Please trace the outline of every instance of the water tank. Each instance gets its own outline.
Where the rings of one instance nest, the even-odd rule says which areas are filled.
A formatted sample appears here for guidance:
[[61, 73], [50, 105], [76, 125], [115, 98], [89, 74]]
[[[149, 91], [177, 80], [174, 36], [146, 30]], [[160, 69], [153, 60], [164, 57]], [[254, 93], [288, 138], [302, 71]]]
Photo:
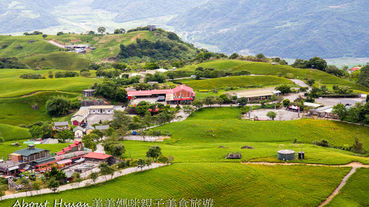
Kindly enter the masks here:
[[287, 161], [294, 160], [295, 158], [295, 151], [291, 150], [279, 150], [277, 156], [279, 160], [282, 160]]

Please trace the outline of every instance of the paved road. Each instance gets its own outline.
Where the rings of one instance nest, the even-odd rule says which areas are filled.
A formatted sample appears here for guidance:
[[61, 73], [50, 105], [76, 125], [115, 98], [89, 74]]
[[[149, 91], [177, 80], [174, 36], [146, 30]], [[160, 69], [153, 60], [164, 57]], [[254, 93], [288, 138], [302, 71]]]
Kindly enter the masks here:
[[[117, 171], [112, 175], [107, 175], [98, 177], [95, 181], [95, 183], [92, 179], [88, 179], [78, 183], [73, 183], [65, 185], [60, 186], [57, 190], [57, 192], [80, 188], [88, 186], [92, 184], [104, 183], [104, 182], [129, 174], [141, 171], [144, 171], [152, 169], [161, 167], [166, 166], [166, 164], [152, 163], [152, 165], [150, 166], [146, 166], [141, 169], [137, 167], [128, 168], [123, 170]], [[12, 199], [15, 198], [26, 197], [45, 194], [53, 193], [54, 192], [49, 189], [42, 189], [40, 190], [32, 191], [13, 194], [7, 195], [0, 197], [0, 200]]]
[[56, 46], [60, 48], [63, 48], [64, 50], [65, 46], [65, 45], [59, 43], [52, 40], [47, 41], [51, 44], [54, 44], [52, 45]]

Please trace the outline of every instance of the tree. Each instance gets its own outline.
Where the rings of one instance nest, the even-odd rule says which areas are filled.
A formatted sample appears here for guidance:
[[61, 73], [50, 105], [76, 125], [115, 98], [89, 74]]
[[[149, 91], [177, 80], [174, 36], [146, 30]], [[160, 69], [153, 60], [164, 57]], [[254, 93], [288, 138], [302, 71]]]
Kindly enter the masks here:
[[70, 102], [69, 100], [63, 97], [59, 96], [58, 97], [54, 97], [50, 99], [46, 102], [46, 108], [49, 115], [60, 117], [58, 116], [63, 116], [69, 113], [70, 107], [71, 107]]
[[341, 121], [344, 120], [347, 115], [347, 110], [345, 106], [346, 105], [340, 104], [338, 104], [334, 106], [332, 112], [332, 113], [337, 115]]
[[103, 34], [106, 30], [106, 28], [104, 27], [99, 27], [98, 30], [98, 32], [102, 34], [103, 36]]
[[118, 28], [114, 30], [114, 34], [122, 34], [126, 33], [126, 30], [123, 28]]
[[245, 107], [243, 106], [247, 105], [248, 99], [246, 97], [242, 97], [237, 99], [237, 103], [238, 103], [240, 107]]
[[240, 56], [238, 55], [240, 54], [234, 53], [230, 55], [229, 58], [230, 59], [236, 59]]
[[309, 79], [308, 81], [307, 79], [307, 83], [310, 87], [314, 85], [315, 81], [314, 79]]
[[72, 131], [68, 130], [63, 130], [65, 131], [59, 131], [55, 136], [58, 140], [60, 143], [64, 143], [67, 140], [73, 140], [74, 138], [74, 133]]
[[90, 174], [90, 177], [94, 183], [95, 183], [95, 182], [97, 179], [99, 175], [97, 172], [94, 172]]
[[288, 107], [290, 106], [290, 100], [288, 99], [284, 99], [282, 103], [283, 103], [283, 106], [287, 108]]
[[273, 120], [276, 118], [277, 114], [275, 112], [271, 111], [270, 110], [267, 114], [268, 117]]
[[207, 96], [204, 100], [204, 104], [211, 106], [211, 105], [215, 104], [216, 100], [214, 96]]
[[110, 151], [111, 155], [113, 155], [115, 157], [120, 157], [124, 154], [126, 150], [124, 145], [121, 143], [114, 143], [116, 144], [112, 144], [110, 147]]
[[194, 106], [198, 109], [202, 107], [203, 106], [203, 102], [201, 100], [195, 99], [197, 100], [193, 101], [192, 105], [193, 103], [193, 107]]
[[160, 155], [162, 154], [161, 152], [161, 148], [158, 146], [151, 146], [147, 152], [146, 151], [146, 156], [150, 158], [150, 157], [156, 160], [157, 160]]
[[103, 163], [100, 163], [99, 168], [102, 175], [107, 175], [111, 174], [111, 175], [113, 174], [115, 170], [105, 162], [101, 162]]
[[327, 62], [323, 59], [319, 57], [314, 57], [312, 58], [308, 61], [307, 66], [309, 68], [314, 68], [320, 70], [325, 71], [327, 67]]
[[142, 171], [142, 168], [146, 165], [145, 160], [141, 159], [140, 158], [137, 162], [137, 167], [141, 169]]
[[260, 60], [262, 60], [266, 58], [264, 54], [262, 53], [260, 53], [256, 55], [256, 58]]
[[64, 34], [64, 32], [60, 31], [61, 32], [57, 32], [57, 36], [65, 35]]
[[54, 192], [55, 193], [60, 185], [60, 182], [58, 181], [53, 177], [48, 180], [48, 185], [47, 183], [48, 188]]
[[369, 64], [368, 64], [364, 66], [360, 69], [360, 72], [359, 77], [357, 82], [360, 84], [361, 84], [365, 86], [369, 87]]
[[191, 114], [195, 111], [193, 107], [191, 106], [183, 106], [183, 109], [184, 113], [189, 114]]
[[92, 150], [92, 151], [96, 151], [97, 145], [97, 144], [96, 140], [99, 139], [99, 136], [95, 134], [91, 133], [92, 134], [86, 135], [82, 138], [82, 141], [85, 147]]
[[287, 85], [282, 85], [277, 87], [276, 86], [276, 90], [280, 91], [282, 94], [286, 94], [291, 93], [291, 87]]
[[363, 143], [358, 140], [360, 139], [356, 138], [355, 137], [355, 142], [352, 147], [352, 151], [356, 153], [364, 153], [365, 151], [363, 148]]
[[48, 35], [44, 34], [41, 36], [45, 39]]

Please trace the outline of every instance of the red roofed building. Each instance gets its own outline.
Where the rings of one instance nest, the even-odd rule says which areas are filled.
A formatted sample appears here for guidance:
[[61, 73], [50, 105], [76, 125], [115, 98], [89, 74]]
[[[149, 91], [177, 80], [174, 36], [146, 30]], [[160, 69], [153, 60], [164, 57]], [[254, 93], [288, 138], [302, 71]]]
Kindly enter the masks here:
[[351, 69], [352, 73], [353, 72], [357, 71], [361, 69], [360, 67], [354, 67], [352, 68]]
[[130, 100], [136, 98], [158, 97], [159, 97], [158, 101], [161, 97], [164, 97], [165, 102], [169, 104], [174, 104], [191, 103], [195, 98], [196, 93], [193, 90], [193, 89], [187, 86], [183, 85], [179, 85], [173, 89], [153, 90], [133, 91], [128, 91], [128, 99]]
[[74, 143], [65, 148], [63, 148], [63, 150], [59, 152], [56, 153], [56, 155], [60, 155], [72, 152], [81, 151], [83, 149], [82, 142], [78, 141], [74, 141]]
[[111, 155], [106, 154], [102, 153], [93, 152], [89, 152], [88, 154], [81, 156], [87, 160], [93, 161], [97, 161], [106, 162], [110, 164], [114, 164], [115, 160], [113, 156]]

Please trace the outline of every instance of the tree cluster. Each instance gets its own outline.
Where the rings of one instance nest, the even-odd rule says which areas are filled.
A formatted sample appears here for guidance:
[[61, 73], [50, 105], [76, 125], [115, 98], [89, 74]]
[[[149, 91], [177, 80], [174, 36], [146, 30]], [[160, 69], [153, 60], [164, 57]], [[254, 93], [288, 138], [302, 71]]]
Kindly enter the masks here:
[[58, 97], [53, 97], [46, 102], [46, 107], [47, 111], [50, 116], [58, 117], [63, 116], [69, 114], [70, 110], [77, 109], [81, 106], [80, 102], [76, 99], [69, 99], [65, 97], [61, 96], [56, 96]]
[[18, 59], [14, 57], [9, 57], [11, 58], [0, 58], [0, 69], [23, 69], [28, 68], [27, 65], [24, 64], [20, 62], [19, 61]]

